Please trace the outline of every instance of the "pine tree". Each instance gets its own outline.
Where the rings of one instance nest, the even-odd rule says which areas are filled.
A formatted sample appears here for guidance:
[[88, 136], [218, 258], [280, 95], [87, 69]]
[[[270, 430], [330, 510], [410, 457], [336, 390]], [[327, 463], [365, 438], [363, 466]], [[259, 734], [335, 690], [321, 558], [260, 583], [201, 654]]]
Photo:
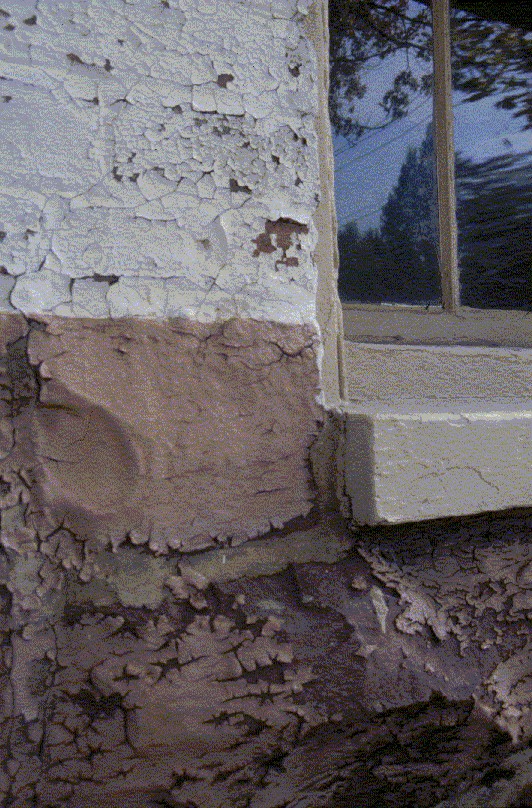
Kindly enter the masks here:
[[497, 157], [481, 163], [461, 159], [457, 159], [457, 208], [459, 243], [459, 256], [462, 303], [471, 307], [526, 309], [532, 308], [532, 152], [525, 154], [511, 154]]
[[[532, 153], [504, 155], [479, 163], [456, 156], [456, 178], [459, 260], [462, 305], [478, 308], [532, 309]], [[382, 209], [380, 229], [361, 235], [355, 223], [350, 223], [340, 234], [340, 293], [342, 298], [368, 302], [390, 302], [416, 304], [438, 303], [441, 298], [437, 254], [436, 197], [432, 134], [430, 127], [420, 147], [409, 149], [401, 167], [398, 180]]]
[[402, 165], [398, 180], [382, 210], [380, 232], [394, 268], [395, 302], [428, 304], [440, 302], [440, 288], [437, 251], [437, 219], [435, 194], [433, 140], [429, 129], [419, 148], [410, 147]]
[[[368, 129], [386, 127], [390, 122], [407, 114], [413, 99], [420, 94], [430, 95], [432, 88], [432, 30], [429, 0], [412, 3], [407, 0], [329, 0], [330, 62], [330, 88], [329, 101], [331, 122], [336, 133], [354, 141]], [[532, 68], [532, 39], [525, 34], [532, 26], [532, 16], [527, 4], [521, 0], [463, 2], [454, 0], [451, 8], [453, 79], [454, 88], [463, 92], [463, 101], [472, 102], [485, 97], [492, 97], [496, 106], [511, 110], [514, 116], [522, 119], [524, 128], [532, 127], [532, 99], [529, 88], [529, 79]], [[384, 90], [380, 104], [383, 114], [381, 122], [370, 124], [360, 120], [358, 102], [367, 92], [364, 75], [365, 68], [398, 53], [405, 53], [406, 67], [390, 77], [389, 87]]]

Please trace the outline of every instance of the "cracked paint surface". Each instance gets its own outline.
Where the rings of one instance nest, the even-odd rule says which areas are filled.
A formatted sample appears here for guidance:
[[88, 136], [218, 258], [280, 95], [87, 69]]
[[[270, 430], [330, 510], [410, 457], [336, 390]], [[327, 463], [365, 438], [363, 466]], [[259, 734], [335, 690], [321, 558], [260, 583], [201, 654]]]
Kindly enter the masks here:
[[345, 438], [345, 486], [355, 520], [367, 524], [413, 522], [453, 515], [457, 516], [527, 506], [532, 496], [532, 414], [524, 401], [517, 399], [503, 402], [492, 400], [434, 406], [426, 402], [401, 402], [394, 408], [369, 407], [367, 412], [350, 412], [346, 415]]
[[[20, 326], [23, 335], [9, 345], [7, 371], [25, 386], [18, 411], [5, 422], [6, 460], [13, 469], [12, 443], [16, 434], [16, 452], [31, 466], [32, 501], [26, 520], [48, 532], [61, 525], [67, 547], [72, 543], [68, 533], [98, 542], [145, 544], [159, 554], [172, 549], [195, 550], [229, 538], [236, 544], [309, 512], [315, 495], [307, 458], [323, 415], [316, 402], [318, 375], [315, 349], [317, 338], [310, 327], [233, 320], [213, 325], [177, 320], [163, 322], [59, 319], [26, 322], [6, 319], [6, 328]], [[62, 552], [63, 538], [53, 554]], [[85, 561], [75, 556], [82, 570]]]
[[80, 563], [87, 540], [60, 525], [49, 532], [31, 527], [31, 473], [17, 464], [17, 483], [4, 484], [0, 564], [3, 709], [0, 730], [4, 752], [0, 781], [5, 806], [92, 808], [101, 800], [126, 808], [154, 808], [163, 805], [192, 808], [365, 808], [369, 805], [434, 808], [437, 804], [502, 808], [523, 804], [531, 781], [528, 742], [530, 738], [530, 515], [487, 517], [422, 526], [370, 530], [353, 537], [341, 518], [323, 513], [261, 539], [260, 566], [249, 567], [249, 544], [189, 555], [174, 551], [158, 557], [147, 546], [92, 544], [90, 566]]
[[325, 415], [317, 405], [319, 341], [315, 324], [314, 212], [318, 203], [316, 55], [302, 29], [311, 0], [39, 0], [0, 0], [2, 151], [1, 156], [0, 297], [10, 314], [0, 317], [0, 803], [7, 808], [156, 808], [397, 808], [520, 808], [531, 795], [530, 513], [350, 532], [345, 520], [320, 502], [310, 462]]
[[[311, 0], [261, 0], [252, 3], [193, 0], [38, 0], [4, 0], [0, 25], [0, 60], [3, 138], [0, 147], [0, 264], [4, 267], [0, 285], [4, 309], [69, 316], [185, 316], [207, 321], [234, 316], [290, 322], [314, 322], [317, 270], [311, 255], [317, 239], [312, 217], [318, 203], [319, 178], [315, 121], [317, 113], [316, 55], [302, 28]], [[267, 251], [257, 245], [269, 233]]]
[[0, 397], [0, 795], [5, 808], [92, 808], [101, 802], [122, 808], [366, 808], [370, 805], [413, 808], [521, 808], [531, 788], [531, 512], [353, 531], [344, 519], [318, 499], [310, 463], [323, 415], [317, 404], [316, 333], [309, 327], [233, 319], [212, 325], [178, 319], [159, 322], [3, 315], [1, 326]]
[[[112, 489], [122, 506], [136, 490], [138, 466], [160, 497], [172, 445], [184, 459], [190, 420], [198, 417], [198, 407], [189, 407], [178, 440], [167, 418], [161, 436], [159, 411], [142, 406], [153, 417], [143, 422], [135, 403], [157, 384], [158, 406], [176, 383], [166, 362], [179, 363], [177, 378], [186, 378], [187, 361], [209, 386], [210, 419], [225, 423], [224, 407], [251, 422], [244, 449], [223, 434], [224, 479], [229, 479], [230, 450], [248, 485], [257, 484], [251, 452], [257, 429], [273, 452], [278, 433], [283, 447], [268, 473], [280, 473], [294, 432], [308, 496], [310, 481], [300, 428], [294, 422], [272, 425], [257, 379], [273, 401], [292, 379], [291, 406], [307, 414], [316, 394], [307, 376], [313, 367], [312, 334], [297, 327], [235, 321], [211, 326], [195, 323], [81, 322], [61, 318], [29, 320], [17, 315], [2, 318], [0, 510], [0, 695], [0, 791], [5, 808], [92, 808], [101, 801], [124, 808], [329, 808], [403, 805], [407, 808], [512, 808], [526, 800], [531, 781], [530, 638], [531, 597], [530, 512], [350, 532], [344, 518], [317, 505], [304, 517], [271, 528], [256, 543], [217, 537], [188, 533], [189, 523], [175, 521], [173, 533], [126, 533], [110, 507]], [[199, 467], [178, 512], [191, 513], [216, 475]], [[239, 501], [237, 518], [248, 524], [256, 504], [239, 499], [248, 489], [241, 478], [224, 497], [226, 510]], [[89, 448], [80, 454], [86, 466], [57, 471], [61, 447], [70, 441], [68, 461], [76, 460], [80, 440]], [[226, 389], [244, 390], [248, 378], [259, 414], [243, 399], [224, 399]], [[297, 489], [295, 465], [287, 471], [291, 494]], [[123, 387], [123, 371], [139, 393]], [[97, 378], [99, 394], [94, 402], [89, 391]], [[238, 385], [224, 374], [238, 370]], [[123, 506], [121, 520], [136, 512]], [[305, 378], [296, 396], [293, 381]]]
[[[233, 321], [216, 327], [189, 323], [88, 322], [3, 317], [1, 453], [0, 667], [0, 788], [5, 808], [93, 808], [101, 799], [124, 808], [153, 808], [159, 804], [191, 808], [324, 808], [404, 805], [408, 808], [478, 804], [506, 808], [525, 798], [531, 778], [527, 744], [532, 734], [530, 703], [530, 513], [350, 533], [344, 519], [316, 506], [305, 518], [271, 529], [256, 545], [239, 541], [198, 552], [215, 538], [190, 533], [182, 514], [191, 513], [216, 475], [197, 468], [172, 533], [126, 533], [110, 507], [113, 490], [126, 520], [136, 511], [125, 506], [138, 483], [135, 471], [140, 465], [160, 508], [169, 447], [179, 445], [179, 459], [186, 457], [187, 431], [199, 408], [190, 407], [178, 441], [166, 419], [164, 437], [149, 430], [160, 424], [159, 411], [142, 406], [153, 418], [143, 422], [135, 405], [154, 386], [168, 394], [175, 382], [165, 362], [179, 363], [181, 379], [190, 360], [197, 378], [209, 383], [210, 420], [225, 423], [224, 405], [253, 424], [243, 447], [231, 443], [224, 428], [223, 480], [229, 478], [229, 447], [244, 473], [225, 495], [224, 506], [247, 526], [257, 503], [238, 499], [254, 480], [254, 430], [267, 434], [270, 451], [279, 433], [283, 449], [268, 473], [282, 474], [292, 432], [301, 441], [301, 427], [266, 423], [268, 403], [257, 394], [259, 378], [273, 401], [291, 380], [292, 420], [297, 403], [293, 380], [306, 379], [299, 392], [306, 418], [315, 392], [307, 377], [312, 366], [312, 335], [294, 327]], [[248, 377], [260, 417], [244, 399], [226, 399], [216, 388], [242, 390]], [[140, 392], [131, 397], [121, 381], [122, 364]], [[64, 443], [71, 443], [66, 461], [85, 461], [56, 470]], [[296, 443], [306, 488], [310, 482], [302, 443]], [[297, 489], [295, 465], [287, 470], [291, 494]], [[188, 473], [182, 473], [173, 497], [182, 496]], [[238, 383], [227, 383], [228, 368], [238, 370]], [[259, 440], [260, 478], [264, 476], [264, 449]], [[89, 391], [97, 378], [99, 394], [94, 402]], [[260, 488], [267, 500], [279, 493]]]

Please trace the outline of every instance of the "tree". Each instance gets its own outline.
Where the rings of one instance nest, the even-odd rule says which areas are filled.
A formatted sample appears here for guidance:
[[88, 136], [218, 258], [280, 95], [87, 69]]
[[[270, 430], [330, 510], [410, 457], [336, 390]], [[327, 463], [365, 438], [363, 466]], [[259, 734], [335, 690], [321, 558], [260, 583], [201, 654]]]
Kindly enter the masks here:
[[339, 295], [344, 300], [356, 300], [360, 302], [375, 303], [394, 300], [394, 287], [390, 282], [392, 267], [390, 254], [378, 230], [371, 229], [361, 236], [356, 222], [350, 222], [340, 230], [338, 238], [340, 258], [339, 285]]
[[420, 148], [410, 148], [401, 167], [397, 183], [390, 193], [382, 210], [379, 230], [373, 230], [361, 236], [355, 223], [350, 223], [339, 233], [340, 270], [339, 277], [339, 289], [342, 299], [355, 299], [362, 302], [389, 302], [415, 304], [438, 304], [441, 298], [437, 252], [437, 238], [433, 143], [430, 127]]
[[532, 153], [503, 155], [481, 163], [461, 159], [457, 160], [457, 205], [461, 291], [462, 303], [471, 307], [525, 309], [532, 309]]
[[[481, 308], [532, 308], [532, 228], [530, 218], [532, 207], [532, 153], [504, 155], [479, 163], [456, 156], [456, 180], [461, 302], [465, 305]], [[380, 230], [361, 235], [355, 223], [351, 223], [340, 232], [339, 243], [341, 259], [339, 289], [342, 297], [363, 302], [436, 303], [441, 299], [437, 253], [436, 202], [432, 132], [430, 126], [420, 147], [409, 149], [400, 171], [399, 178], [382, 209]]]
[[[411, 4], [408, 0], [330, 0], [330, 116], [335, 131], [347, 138], [358, 138], [366, 129], [386, 126], [392, 121], [405, 115], [415, 94], [428, 94], [431, 90], [431, 26], [429, 2]], [[452, 11], [453, 39], [453, 79], [455, 88], [463, 92], [466, 101], [471, 102], [487, 96], [496, 96], [496, 105], [512, 110], [515, 116], [524, 118], [524, 128], [532, 126], [532, 98], [527, 86], [532, 67], [532, 39], [524, 34], [531, 26], [530, 13], [522, 2], [456, 2]], [[363, 97], [367, 89], [363, 77], [363, 68], [370, 63], [402, 51], [410, 62], [392, 78], [389, 88], [384, 92], [380, 104], [383, 113], [381, 122], [370, 126], [361, 122], [357, 115], [357, 101]], [[414, 71], [412, 61], [416, 63], [418, 69]]]
[[[336, 132], [345, 136], [360, 136], [368, 127], [360, 123], [357, 117], [357, 101], [363, 97], [367, 89], [362, 77], [362, 68], [374, 60], [381, 60], [400, 51], [413, 55], [417, 60], [426, 64], [429, 72], [430, 56], [430, 13], [425, 7], [413, 14], [408, 12], [408, 0], [385, 0], [375, 3], [370, 0], [330, 0], [329, 7], [330, 54], [330, 111], [331, 121]], [[395, 76], [390, 90], [385, 94], [381, 103], [384, 111], [383, 125], [404, 114], [412, 94], [419, 91], [427, 92], [430, 84], [423, 84], [415, 79], [411, 70], [404, 70]]]
[[420, 147], [409, 149], [400, 171], [398, 180], [382, 210], [380, 231], [395, 270], [395, 302], [416, 303], [438, 303], [441, 297], [437, 250], [437, 219], [434, 156], [432, 132], [430, 128]]

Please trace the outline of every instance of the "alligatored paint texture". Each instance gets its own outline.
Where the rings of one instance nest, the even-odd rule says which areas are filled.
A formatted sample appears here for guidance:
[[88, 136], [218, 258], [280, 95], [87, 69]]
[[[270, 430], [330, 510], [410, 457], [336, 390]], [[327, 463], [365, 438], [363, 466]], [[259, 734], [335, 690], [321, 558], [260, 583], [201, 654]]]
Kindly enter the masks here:
[[4, 267], [0, 285], [4, 309], [82, 317], [184, 316], [205, 321], [234, 316], [294, 323], [315, 321], [317, 271], [311, 253], [317, 239], [312, 217], [318, 203], [319, 175], [315, 126], [317, 107], [316, 55], [302, 28], [311, 0], [126, 0], [2, 0], [0, 22], [0, 111], [3, 127], [0, 148], [0, 264]]
[[352, 532], [335, 499], [341, 428], [318, 404], [320, 339], [316, 323], [315, 209], [318, 201], [316, 55], [304, 31], [311, 0], [72, 0], [68, 2], [0, 0], [2, 151], [1, 291], [5, 311], [0, 320], [0, 802], [3, 808], [375, 808], [525, 808], [532, 794], [530, 642], [531, 594], [530, 511]]
[[161, 554], [171, 549], [196, 550], [230, 537], [234, 543], [263, 533], [309, 511], [314, 497], [307, 456], [322, 416], [316, 401], [318, 385], [314, 332], [308, 328], [237, 320], [211, 325], [178, 320], [169, 323], [86, 321], [54, 318], [41, 329], [30, 328], [28, 339], [28, 366], [34, 370], [36, 401], [20, 431], [29, 454], [38, 459], [39, 470], [34, 471], [35, 525], [47, 524], [49, 530], [60, 523], [82, 537], [117, 546], [127, 539]]
[[[337, 438], [338, 430], [316, 432], [321, 414], [315, 402], [316, 367], [311, 328], [302, 342], [301, 327], [236, 320], [214, 325], [187, 322], [102, 321], [4, 315], [1, 358], [0, 565], [0, 795], [5, 808], [91, 808], [103, 804], [124, 808], [328, 808], [382, 806], [414, 808], [523, 808], [531, 794], [531, 548], [532, 512], [352, 532], [335, 507], [315, 495], [309, 460]], [[240, 541], [267, 529], [259, 540]]]

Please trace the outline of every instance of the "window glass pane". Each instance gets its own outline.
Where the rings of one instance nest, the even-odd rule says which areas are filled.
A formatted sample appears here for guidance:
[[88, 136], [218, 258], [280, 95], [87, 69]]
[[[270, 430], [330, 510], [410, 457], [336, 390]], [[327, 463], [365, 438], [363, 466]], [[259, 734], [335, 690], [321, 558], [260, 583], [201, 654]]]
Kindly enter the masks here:
[[451, 13], [452, 37], [453, 97], [455, 123], [456, 182], [459, 260], [462, 304], [479, 308], [532, 309], [532, 128], [531, 76], [532, 36], [524, 28], [530, 26], [530, 13], [523, 2], [453, 2]]
[[342, 300], [376, 303], [440, 304], [441, 298], [437, 254], [437, 214], [435, 200], [435, 165], [432, 140], [432, 28], [429, 5], [408, 0], [330, 0], [331, 72], [330, 110], [334, 136], [336, 205], [339, 225], [340, 268], [339, 289]]

